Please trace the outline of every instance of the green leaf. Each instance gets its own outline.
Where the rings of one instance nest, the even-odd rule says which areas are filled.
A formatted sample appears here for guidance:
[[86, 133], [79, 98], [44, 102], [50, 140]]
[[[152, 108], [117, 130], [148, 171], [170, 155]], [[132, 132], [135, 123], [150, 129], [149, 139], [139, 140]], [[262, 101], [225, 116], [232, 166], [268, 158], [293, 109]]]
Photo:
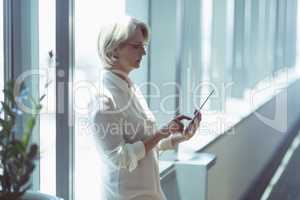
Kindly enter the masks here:
[[2, 107], [4, 110], [5, 114], [6, 114], [14, 118], [15, 118], [15, 115], [12, 111], [10, 107], [7, 103], [3, 102], [1, 102], [2, 106]]
[[24, 154], [26, 151], [26, 149], [21, 141], [15, 140], [14, 141], [10, 143], [7, 147], [7, 152], [8, 158], [17, 158], [18, 156], [19, 155]]
[[22, 139], [22, 141], [25, 147], [27, 147], [29, 143], [33, 128], [34, 128], [36, 121], [35, 115], [34, 117], [30, 117], [27, 122], [26, 125], [24, 133]]
[[15, 119], [13, 118], [7, 118], [6, 120], [0, 119], [0, 124], [2, 128], [1, 133], [2, 134], [4, 134], [8, 136], [11, 134], [13, 126], [15, 122]]
[[[22, 195], [30, 186], [29, 181], [35, 166], [34, 160], [38, 158], [38, 145], [34, 144], [30, 146], [30, 140], [34, 126], [35, 126], [38, 115], [42, 108], [41, 101], [45, 98], [45, 94], [40, 97], [35, 99], [30, 96], [27, 91], [24, 91], [24, 83], [19, 90], [22, 100], [23, 96], [28, 98], [26, 102], [31, 106], [31, 114], [22, 115], [20, 123], [24, 123], [23, 132], [21, 140], [15, 139], [13, 134], [11, 134], [16, 124], [16, 114], [12, 108], [16, 107], [16, 102], [14, 98], [14, 81], [10, 81], [5, 86], [4, 93], [6, 98], [6, 102], [1, 102], [2, 105], [1, 112], [3, 111], [5, 115], [4, 119], [0, 119], [0, 157], [0, 167], [3, 168], [3, 173], [0, 177], [1, 188], [0, 195], [0, 200], [4, 196], [9, 197], [5, 199], [17, 199], [20, 194]], [[15, 195], [10, 195], [12, 191]]]
[[6, 98], [10, 101], [15, 102], [14, 95], [13, 94], [13, 90], [11, 89], [4, 89], [3, 91]]

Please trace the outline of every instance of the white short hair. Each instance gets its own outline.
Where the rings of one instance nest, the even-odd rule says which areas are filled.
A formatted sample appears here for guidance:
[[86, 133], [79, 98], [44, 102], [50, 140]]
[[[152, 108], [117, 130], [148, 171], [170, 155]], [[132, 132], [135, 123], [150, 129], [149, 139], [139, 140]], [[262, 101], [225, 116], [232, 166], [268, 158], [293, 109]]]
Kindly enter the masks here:
[[132, 36], [137, 28], [140, 28], [143, 34], [144, 38], [144, 42], [148, 42], [149, 38], [149, 30], [146, 24], [134, 18], [128, 16], [124, 16], [124, 17], [118, 19], [101, 27], [98, 37], [98, 54], [105, 68], [110, 69], [115, 62], [116, 62], [116, 58], [114, 58], [113, 54], [114, 50], [118, 48], [125, 41]]

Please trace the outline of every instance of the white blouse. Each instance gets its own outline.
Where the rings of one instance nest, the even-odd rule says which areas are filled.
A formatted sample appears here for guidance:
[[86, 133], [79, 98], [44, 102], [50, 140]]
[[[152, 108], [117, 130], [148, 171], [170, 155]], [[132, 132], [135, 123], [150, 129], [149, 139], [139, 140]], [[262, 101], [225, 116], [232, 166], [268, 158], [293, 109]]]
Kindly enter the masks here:
[[161, 140], [157, 147], [146, 154], [144, 144], [142, 141], [154, 134], [157, 129], [155, 119], [139, 89], [128, 79], [128, 83], [115, 74], [105, 69], [101, 78], [100, 91], [93, 101], [90, 107], [91, 122], [94, 124], [93, 133], [97, 147], [104, 153], [108, 159], [115, 166], [110, 168], [108, 185], [111, 186], [113, 193], [108, 199], [132, 200], [166, 200], [160, 185], [160, 179], [158, 165], [158, 151], [173, 148], [169, 138]]

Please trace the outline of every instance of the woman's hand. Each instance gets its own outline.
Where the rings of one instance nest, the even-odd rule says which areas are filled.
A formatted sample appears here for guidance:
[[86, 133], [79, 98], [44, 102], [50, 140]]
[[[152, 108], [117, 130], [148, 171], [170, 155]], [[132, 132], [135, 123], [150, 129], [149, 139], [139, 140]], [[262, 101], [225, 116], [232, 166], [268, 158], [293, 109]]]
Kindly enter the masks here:
[[184, 129], [185, 131], [184, 125], [181, 121], [185, 119], [187, 120], [191, 120], [193, 119], [185, 115], [178, 115], [168, 123], [162, 128], [160, 129], [160, 133], [162, 137], [162, 138], [166, 138], [170, 136], [171, 134], [178, 133], [183, 133]]
[[197, 130], [200, 125], [201, 119], [201, 113], [198, 111], [196, 111], [194, 116], [192, 120], [189, 124], [183, 131], [172, 135], [171, 138], [172, 146], [175, 146], [180, 143], [188, 140], [194, 136]]
[[191, 138], [195, 135], [197, 129], [199, 128], [202, 117], [201, 113], [199, 112], [201, 111], [196, 111], [194, 116], [192, 120], [184, 130], [182, 134], [185, 139], [185, 140], [189, 140]]

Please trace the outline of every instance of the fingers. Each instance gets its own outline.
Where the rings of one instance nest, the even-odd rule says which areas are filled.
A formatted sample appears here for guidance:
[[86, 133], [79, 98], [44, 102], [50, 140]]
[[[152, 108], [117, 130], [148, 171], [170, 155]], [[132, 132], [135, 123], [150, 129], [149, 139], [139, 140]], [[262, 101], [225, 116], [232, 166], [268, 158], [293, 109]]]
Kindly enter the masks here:
[[188, 116], [184, 115], [179, 115], [177, 116], [176, 116], [174, 120], [179, 121], [180, 121], [184, 119], [188, 120], [192, 120], [192, 118]]
[[200, 111], [198, 115], [199, 123], [202, 119], [202, 115]]
[[201, 113], [198, 113], [195, 119], [195, 122], [194, 122], [196, 129], [200, 126], [200, 123], [202, 118]]
[[[184, 115], [179, 115], [174, 118], [169, 124], [168, 127], [170, 132], [173, 133], [179, 132], [193, 136], [199, 126], [201, 119], [201, 113], [199, 112], [198, 111], [192, 119], [191, 117]], [[186, 128], [186, 130], [184, 124], [180, 121], [185, 119], [188, 120], [192, 120]]]
[[169, 128], [170, 132], [182, 132], [184, 129], [184, 124], [179, 121], [175, 120], [174, 120], [169, 124]]
[[191, 123], [195, 123], [193, 122], [196, 121], [196, 123], [200, 123], [200, 122], [202, 118], [202, 116], [200, 112], [199, 112], [193, 117], [193, 121], [192, 119]]
[[186, 140], [187, 140], [191, 138], [193, 134], [192, 135], [192, 131], [191, 128], [193, 127], [189, 126], [184, 130], [183, 135]]
[[187, 140], [191, 138], [196, 132], [200, 125], [200, 124], [202, 117], [201, 113], [199, 112], [194, 116], [193, 120], [192, 120], [184, 131], [184, 136]]

